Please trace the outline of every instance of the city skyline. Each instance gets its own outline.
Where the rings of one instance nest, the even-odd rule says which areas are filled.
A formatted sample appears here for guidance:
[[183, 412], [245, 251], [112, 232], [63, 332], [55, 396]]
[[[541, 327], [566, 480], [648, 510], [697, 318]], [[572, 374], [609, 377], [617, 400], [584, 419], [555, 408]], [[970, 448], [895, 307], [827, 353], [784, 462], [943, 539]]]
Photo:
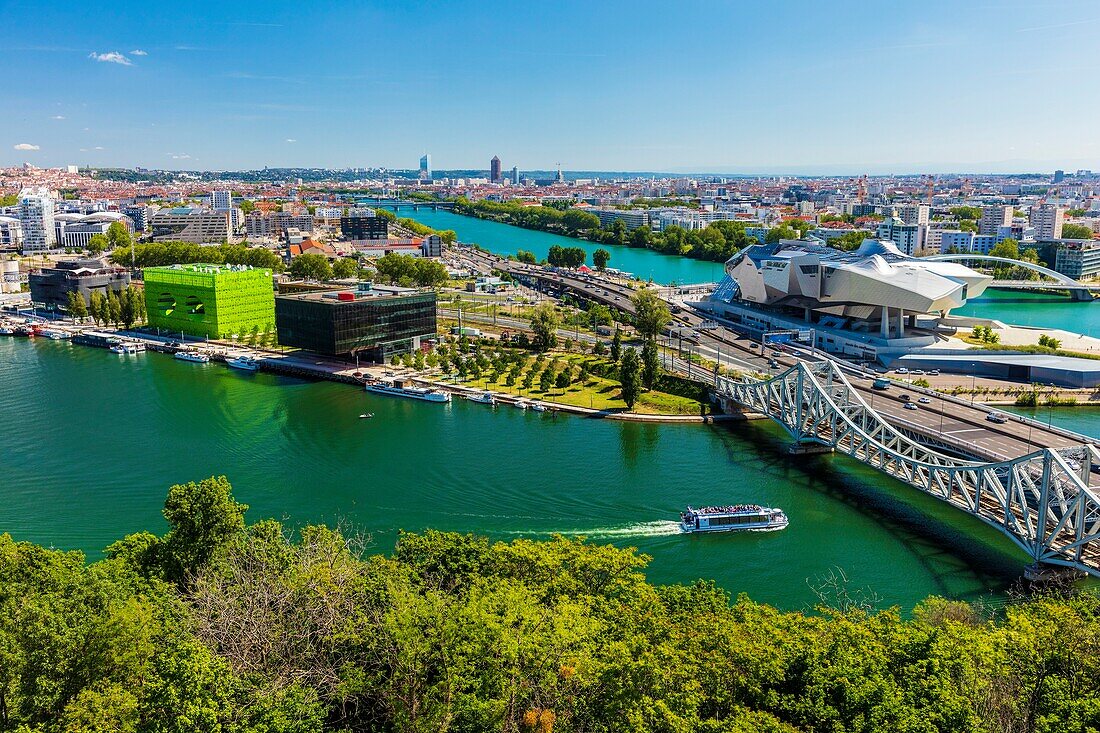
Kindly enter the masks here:
[[[210, 170], [273, 167], [383, 167], [408, 170], [428, 150], [436, 170], [479, 169], [494, 152], [524, 170], [599, 170], [753, 174], [828, 174], [974, 171], [993, 173], [1100, 167], [1100, 147], [1081, 133], [1081, 122], [1100, 113], [1100, 103], [1078, 86], [1100, 63], [1089, 54], [1069, 66], [1058, 58], [1088, 44], [1100, 21], [1085, 2], [967, 6], [937, 2], [872, 14], [856, 3], [789, 3], [781, 9], [700, 4], [670, 12], [666, 6], [610, 3], [594, 7], [565, 3], [552, 11], [492, 3], [475, 9], [380, 3], [364, 7], [336, 4], [302, 13], [288, 2], [243, 7], [228, 21], [208, 22], [157, 3], [120, 7], [109, 16], [95, 8], [53, 4], [9, 7], [6, 12], [13, 63], [9, 87], [11, 114], [0, 148], [0, 164], [78, 165]], [[362, 53], [362, 32], [371, 28], [370, 53]], [[1031, 109], [1065, 110], [1037, 119]]]

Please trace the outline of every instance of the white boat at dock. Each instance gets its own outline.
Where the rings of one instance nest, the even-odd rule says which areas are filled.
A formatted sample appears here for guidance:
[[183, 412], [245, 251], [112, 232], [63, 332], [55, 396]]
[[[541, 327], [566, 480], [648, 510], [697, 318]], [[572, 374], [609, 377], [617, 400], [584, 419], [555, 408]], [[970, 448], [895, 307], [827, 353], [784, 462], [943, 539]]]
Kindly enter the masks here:
[[531, 409], [536, 412], [546, 412], [549, 408], [544, 404], [540, 402], [532, 402], [531, 405]]
[[786, 527], [789, 520], [783, 511], [777, 508], [764, 507], [756, 504], [738, 504], [723, 506], [709, 506], [698, 508], [689, 507], [681, 513], [680, 524], [681, 531], [686, 533], [739, 531], [750, 530], [778, 530]]
[[207, 363], [210, 361], [210, 357], [203, 353], [191, 351], [178, 351], [174, 354], [174, 358], [184, 361], [199, 363]]
[[239, 356], [226, 359], [226, 363], [229, 367], [245, 371], [250, 371], [254, 372], [259, 370], [260, 366], [259, 360], [254, 357], [246, 355]]
[[486, 391], [473, 395], [466, 395], [466, 400], [483, 404], [494, 405], [496, 404], [496, 400], [494, 396], [491, 392]]
[[426, 387], [420, 387], [408, 385], [402, 380], [389, 381], [379, 380], [365, 383], [365, 390], [372, 393], [416, 399], [429, 402], [446, 403], [451, 402], [451, 395], [447, 392]]
[[120, 342], [110, 345], [109, 350], [117, 354], [132, 354], [143, 353], [146, 349], [145, 343], [140, 342]]
[[42, 329], [38, 331], [38, 335], [54, 340], [62, 340], [71, 338], [71, 333], [57, 329]]

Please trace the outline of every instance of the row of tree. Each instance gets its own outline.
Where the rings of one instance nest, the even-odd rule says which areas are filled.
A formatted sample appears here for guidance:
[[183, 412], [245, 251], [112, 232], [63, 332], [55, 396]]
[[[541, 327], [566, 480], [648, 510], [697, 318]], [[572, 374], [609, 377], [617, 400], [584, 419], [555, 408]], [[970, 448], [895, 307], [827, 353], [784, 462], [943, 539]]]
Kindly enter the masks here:
[[400, 534], [391, 555], [366, 554], [364, 537], [320, 525], [290, 529], [271, 519], [249, 524], [225, 477], [171, 487], [163, 508], [168, 532], [131, 534], [108, 547], [103, 559], [88, 565], [80, 553], [49, 549], [0, 534], [0, 730], [42, 733], [183, 733], [187, 732], [254, 733], [489, 731], [523, 732], [702, 731], [710, 733], [796, 733], [800, 731], [940, 733], [1046, 733], [1100, 730], [1100, 600], [1091, 592], [1016, 600], [994, 614], [961, 602], [931, 597], [908, 613], [870, 608], [838, 585], [813, 612], [785, 612], [729, 593], [708, 582], [654, 586], [643, 575], [649, 558], [634, 551], [572, 538], [493, 542], [483, 537], [435, 532]]
[[158, 242], [154, 243], [129, 245], [111, 250], [110, 261], [122, 266], [146, 267], [201, 263], [245, 265], [270, 269], [279, 273], [285, 268], [282, 259], [273, 251], [260, 247], [251, 247], [241, 244], [202, 245], [186, 242]]
[[97, 325], [113, 324], [117, 327], [131, 328], [135, 324], [144, 323], [146, 319], [145, 295], [143, 289], [129, 286], [120, 293], [109, 289], [106, 294], [93, 290], [88, 301], [80, 291], [68, 291], [67, 296], [67, 308], [70, 316], [82, 322], [90, 316]]

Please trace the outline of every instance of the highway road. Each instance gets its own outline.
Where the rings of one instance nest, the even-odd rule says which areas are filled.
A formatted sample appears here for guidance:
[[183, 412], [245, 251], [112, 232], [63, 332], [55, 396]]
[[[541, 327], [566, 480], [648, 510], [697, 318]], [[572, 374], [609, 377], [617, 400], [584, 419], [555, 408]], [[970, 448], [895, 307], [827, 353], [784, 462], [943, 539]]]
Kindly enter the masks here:
[[[885, 391], [872, 389], [872, 379], [849, 374], [849, 380], [871, 407], [893, 425], [957, 447], [963, 452], [989, 460], [1001, 460], [1021, 456], [1043, 447], [1080, 447], [1081, 441], [1044, 425], [1014, 417], [1008, 423], [996, 424], [985, 419], [990, 409], [981, 405], [971, 405], [942, 394], [896, 385]], [[706, 329], [699, 329], [709, 318], [687, 307], [674, 313], [669, 335], [672, 346], [683, 344], [710, 361], [721, 359], [722, 366], [766, 374], [779, 372], [795, 363], [797, 356], [787, 353], [760, 355], [759, 344], [723, 325]], [[548, 271], [541, 267], [510, 261], [482, 252], [471, 252], [470, 260], [485, 268], [533, 278], [555, 290], [567, 289], [587, 299], [634, 314], [630, 298], [634, 291], [629, 287], [597, 276]], [[917, 410], [905, 409], [899, 395], [904, 393], [915, 399], [926, 394], [932, 403], [919, 405]], [[772, 357], [779, 363], [778, 369], [768, 367]]]

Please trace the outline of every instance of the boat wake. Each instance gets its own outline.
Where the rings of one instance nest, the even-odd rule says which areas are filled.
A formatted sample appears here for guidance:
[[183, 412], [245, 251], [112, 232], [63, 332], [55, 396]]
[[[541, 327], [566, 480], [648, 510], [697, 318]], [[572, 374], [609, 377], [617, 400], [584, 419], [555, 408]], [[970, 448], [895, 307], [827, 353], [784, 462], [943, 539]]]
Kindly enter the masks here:
[[592, 539], [599, 538], [646, 537], [675, 535], [681, 532], [679, 523], [671, 520], [660, 520], [658, 521], [642, 522], [619, 526], [609, 526], [586, 529], [576, 529], [549, 531], [516, 531], [509, 534], [532, 536], [544, 536], [559, 535], [572, 537], [581, 536]]

